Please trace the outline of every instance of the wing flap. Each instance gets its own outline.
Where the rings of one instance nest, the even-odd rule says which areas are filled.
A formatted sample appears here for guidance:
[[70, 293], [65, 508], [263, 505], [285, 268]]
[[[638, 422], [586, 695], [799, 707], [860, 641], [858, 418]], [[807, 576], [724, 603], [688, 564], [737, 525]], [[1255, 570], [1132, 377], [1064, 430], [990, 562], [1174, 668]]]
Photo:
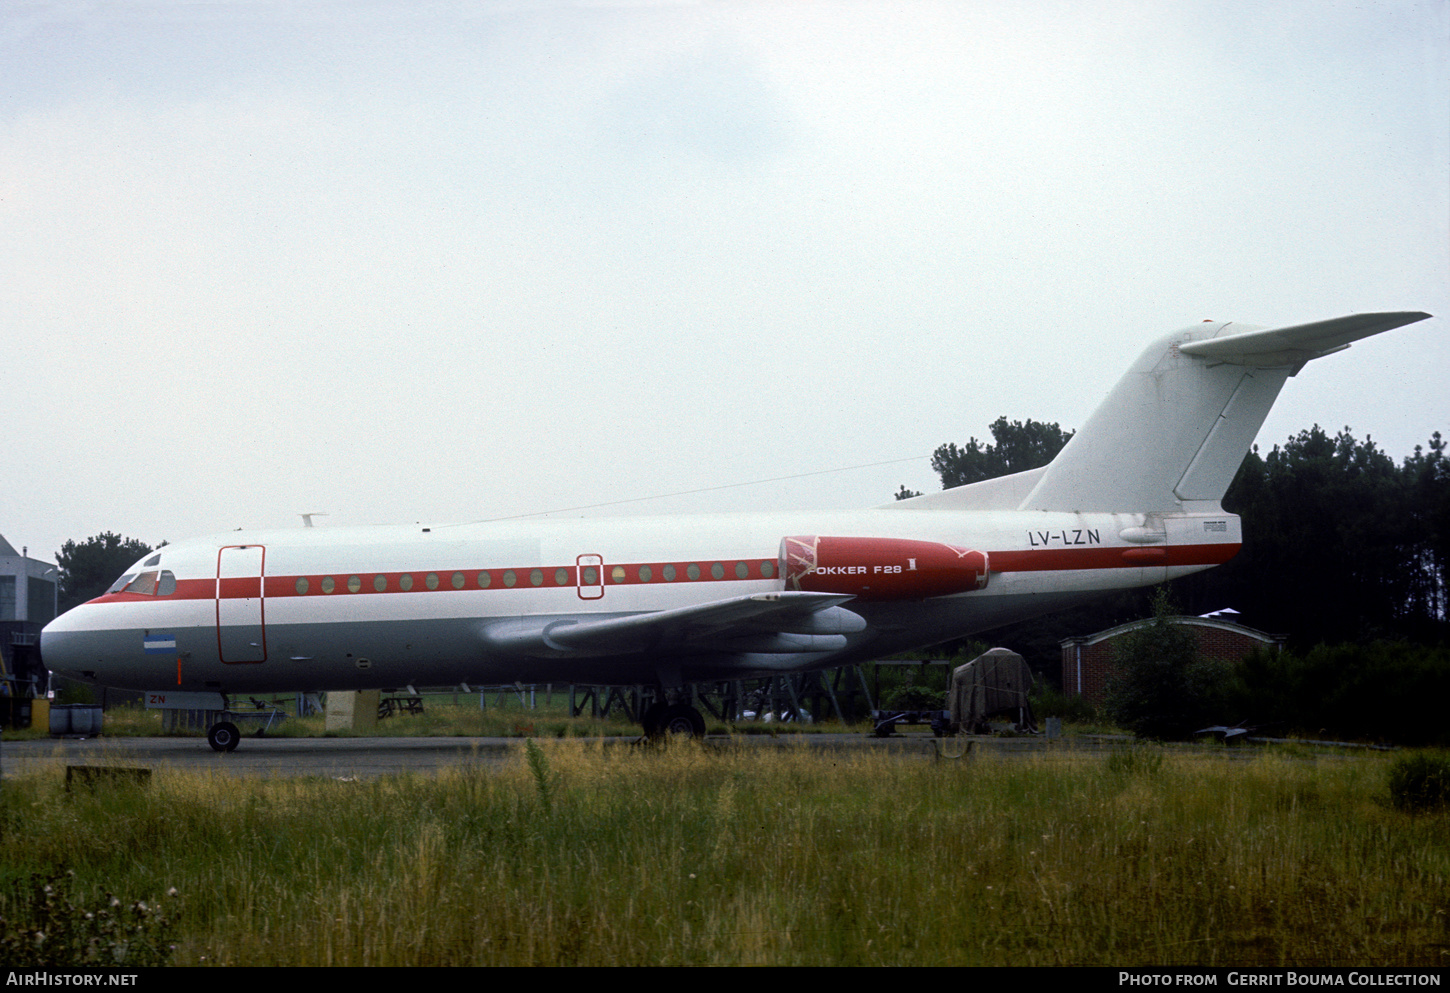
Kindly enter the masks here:
[[824, 645], [844, 646], [844, 636], [866, 629], [866, 620], [840, 605], [854, 598], [848, 595], [791, 591], [755, 594], [655, 612], [604, 617], [581, 615], [523, 618], [490, 624], [482, 633], [492, 647], [531, 656], [584, 657], [630, 654], [644, 651], [685, 650], [744, 639], [770, 641], [780, 651], [820, 651]]

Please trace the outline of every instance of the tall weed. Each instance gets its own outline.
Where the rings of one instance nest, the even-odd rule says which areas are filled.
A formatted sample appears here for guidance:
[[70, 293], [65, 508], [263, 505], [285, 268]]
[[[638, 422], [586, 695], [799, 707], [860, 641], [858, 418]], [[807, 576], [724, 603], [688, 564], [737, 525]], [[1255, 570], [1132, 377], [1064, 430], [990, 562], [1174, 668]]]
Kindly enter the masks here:
[[1450, 756], [1420, 753], [1397, 759], [1389, 771], [1389, 789], [1393, 805], [1398, 809], [1416, 812], [1450, 806]]

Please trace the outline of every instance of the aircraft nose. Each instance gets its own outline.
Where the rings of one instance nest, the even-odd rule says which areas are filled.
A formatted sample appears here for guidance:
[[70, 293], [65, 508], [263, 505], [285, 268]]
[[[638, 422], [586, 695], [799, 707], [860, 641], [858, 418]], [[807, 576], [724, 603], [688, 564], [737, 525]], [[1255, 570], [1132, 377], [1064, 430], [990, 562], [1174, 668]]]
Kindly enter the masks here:
[[84, 675], [86, 655], [84, 645], [85, 637], [78, 627], [76, 616], [85, 608], [77, 607], [53, 620], [41, 630], [39, 647], [42, 665], [52, 671], [80, 678], [94, 678], [94, 672], [88, 677]]

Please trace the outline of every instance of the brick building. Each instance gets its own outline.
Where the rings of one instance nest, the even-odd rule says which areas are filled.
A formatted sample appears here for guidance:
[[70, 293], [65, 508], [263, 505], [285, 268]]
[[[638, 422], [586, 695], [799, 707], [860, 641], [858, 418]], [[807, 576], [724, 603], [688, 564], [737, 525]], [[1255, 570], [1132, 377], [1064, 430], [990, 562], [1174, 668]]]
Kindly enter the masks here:
[[[1081, 695], [1094, 705], [1102, 703], [1113, 660], [1115, 646], [1121, 637], [1150, 623], [1153, 619], [1143, 619], [1092, 634], [1065, 639], [1060, 642], [1063, 680], [1062, 691], [1067, 695]], [[1286, 636], [1269, 634], [1217, 617], [1207, 616], [1201, 617], [1179, 616], [1169, 619], [1173, 623], [1190, 627], [1198, 637], [1200, 649], [1207, 658], [1237, 663], [1258, 646], [1278, 650]]]

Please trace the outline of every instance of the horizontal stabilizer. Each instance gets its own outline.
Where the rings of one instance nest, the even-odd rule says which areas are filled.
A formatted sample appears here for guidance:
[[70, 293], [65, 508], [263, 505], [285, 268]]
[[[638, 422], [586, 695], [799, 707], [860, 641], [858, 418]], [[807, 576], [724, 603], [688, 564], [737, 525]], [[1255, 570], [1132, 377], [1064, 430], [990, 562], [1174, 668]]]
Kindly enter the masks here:
[[1237, 334], [1230, 333], [1234, 325], [1225, 325], [1218, 337], [1183, 344], [1178, 348], [1182, 353], [1234, 365], [1264, 368], [1291, 366], [1296, 372], [1309, 360], [1341, 350], [1354, 341], [1425, 319], [1432, 315], [1421, 312], [1390, 312], [1353, 315], [1322, 321], [1279, 328], [1248, 331]]

